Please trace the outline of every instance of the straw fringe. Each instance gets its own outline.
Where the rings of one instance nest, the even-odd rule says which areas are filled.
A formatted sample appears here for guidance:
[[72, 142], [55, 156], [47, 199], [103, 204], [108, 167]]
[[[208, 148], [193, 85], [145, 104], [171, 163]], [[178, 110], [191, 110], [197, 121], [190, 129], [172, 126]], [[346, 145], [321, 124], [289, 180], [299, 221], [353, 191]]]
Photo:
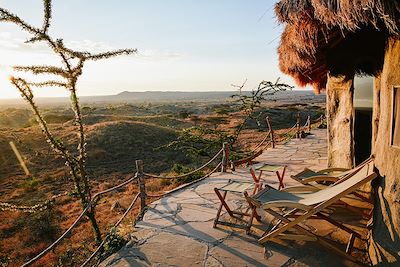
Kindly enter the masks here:
[[386, 32], [390, 35], [400, 35], [399, 23], [400, 21], [400, 1], [386, 0], [282, 0], [276, 4], [275, 9], [277, 18], [280, 23], [286, 24], [278, 50], [281, 71], [294, 77], [299, 86], [304, 86], [311, 83], [317, 91], [325, 88], [327, 70], [325, 52], [343, 40], [346, 36], [365, 28], [372, 28], [382, 32]]

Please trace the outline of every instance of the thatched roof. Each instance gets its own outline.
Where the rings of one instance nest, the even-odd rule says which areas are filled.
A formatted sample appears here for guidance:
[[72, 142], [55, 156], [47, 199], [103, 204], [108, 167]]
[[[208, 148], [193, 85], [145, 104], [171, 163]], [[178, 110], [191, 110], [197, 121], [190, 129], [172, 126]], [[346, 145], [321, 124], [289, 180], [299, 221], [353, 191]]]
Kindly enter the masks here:
[[326, 75], [328, 71], [346, 75], [354, 73], [362, 73], [373, 75], [380, 71], [383, 60], [383, 52], [387, 35], [400, 35], [400, 1], [393, 0], [283, 0], [276, 4], [275, 9], [278, 21], [286, 25], [278, 51], [280, 59], [280, 67], [283, 72], [294, 77], [300, 85], [312, 84], [318, 91], [326, 86]]

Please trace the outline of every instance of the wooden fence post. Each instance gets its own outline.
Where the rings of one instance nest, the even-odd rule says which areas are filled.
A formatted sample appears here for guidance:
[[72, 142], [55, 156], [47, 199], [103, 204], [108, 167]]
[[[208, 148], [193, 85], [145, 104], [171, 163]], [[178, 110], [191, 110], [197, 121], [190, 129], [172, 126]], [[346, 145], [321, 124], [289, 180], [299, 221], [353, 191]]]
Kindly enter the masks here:
[[307, 121], [308, 119], [308, 131], [310, 134], [311, 130], [311, 117], [309, 114]]
[[223, 152], [222, 163], [221, 172], [226, 172], [227, 170], [229, 159], [229, 146], [227, 142], [224, 142], [223, 145]]
[[296, 138], [301, 138], [301, 128], [300, 123], [301, 125], [300, 117], [300, 113], [297, 114], [297, 118], [296, 129], [297, 127], [296, 134]]
[[136, 165], [138, 179], [138, 183], [140, 195], [140, 200], [141, 200], [140, 204], [141, 204], [140, 208], [140, 212], [143, 212], [146, 206], [146, 196], [145, 181], [145, 177], [143, 169], [143, 161], [141, 160], [137, 160], [135, 161]]
[[271, 122], [268, 116], [266, 118], [266, 122], [269, 130], [270, 132], [270, 136], [272, 144], [272, 148], [275, 148], [275, 145], [274, 132], [272, 128]]

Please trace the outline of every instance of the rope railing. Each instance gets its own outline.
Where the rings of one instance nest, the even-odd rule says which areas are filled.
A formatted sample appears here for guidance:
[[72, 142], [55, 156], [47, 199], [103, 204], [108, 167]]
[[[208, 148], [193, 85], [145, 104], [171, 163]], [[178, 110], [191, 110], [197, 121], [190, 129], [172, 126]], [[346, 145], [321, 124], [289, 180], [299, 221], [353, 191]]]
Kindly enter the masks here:
[[166, 176], [156, 175], [145, 173], [144, 173], [147, 177], [151, 178], [164, 179], [176, 179], [185, 178], [197, 172], [202, 170], [212, 163], [223, 151], [223, 149], [220, 149], [210, 160], [198, 168], [187, 173], [181, 175], [173, 176]]
[[[245, 155], [247, 156], [256, 152], [260, 147], [264, 145], [264, 144], [268, 139], [270, 137], [271, 131], [269, 131], [265, 134], [267, 135], [262, 139], [262, 141], [255, 146], [251, 151], [247, 152], [235, 152], [235, 154], [240, 154]], [[269, 145], [271, 141], [269, 141], [267, 145]], [[265, 145], [264, 147], [266, 147]]]
[[310, 116], [308, 116], [306, 121], [304, 125], [303, 126], [304, 128], [309, 126], [310, 122]]
[[59, 194], [53, 196], [49, 199], [41, 203], [29, 206], [25, 205], [17, 205], [5, 202], [0, 202], [0, 211], [18, 211], [28, 213], [34, 213], [46, 210], [47, 209], [54, 203], [56, 199], [64, 196], [68, 195], [68, 191], [63, 193]]
[[[125, 218], [129, 213], [134, 206], [139, 197], [140, 193], [137, 193], [131, 203], [127, 209], [117, 222], [115, 223], [113, 227], [115, 228], [119, 226], [120, 224]], [[81, 266], [82, 267], [86, 266], [87, 264], [91, 262], [91, 261], [103, 247], [110, 235], [109, 233], [103, 240], [93, 253], [90, 256]]]
[[281, 136], [284, 136], [289, 134], [291, 132], [296, 129], [297, 125], [297, 123], [295, 124], [290, 128], [286, 131], [282, 133], [278, 134]]
[[[266, 118], [266, 119], [269, 130], [268, 133], [264, 139], [257, 145], [255, 149], [254, 149], [248, 153], [247, 154], [243, 153], [244, 157], [240, 159], [230, 161], [231, 169], [235, 171], [235, 167], [246, 163], [247, 164], [249, 163], [262, 154], [264, 150], [268, 148], [268, 146], [272, 144], [273, 149], [275, 146], [276, 140], [281, 141], [283, 140], [278, 138], [284, 136], [286, 136], [287, 135], [298, 127], [298, 122], [294, 125], [284, 133], [280, 133], [277, 138], [276, 138], [273, 130], [271, 124], [269, 117]], [[268, 139], [269, 136], [271, 140], [265, 144], [262, 148], [263, 149], [259, 149]], [[282, 139], [286, 141], [287, 138]]]
[[315, 124], [319, 123], [317, 124], [321, 124], [325, 121], [323, 120], [326, 120], [326, 116], [322, 115], [317, 119], [313, 120], [311, 120], [311, 124]]
[[[136, 174], [132, 177], [124, 182], [115, 186], [97, 193], [93, 196], [91, 200], [86, 206], [75, 220], [63, 234], [45, 249], [33, 258], [24, 264], [23, 266], [28, 266], [39, 260], [50, 251], [58, 244], [75, 228], [92, 206], [96, 204], [100, 197], [106, 194], [129, 184], [137, 180], [139, 191], [135, 196], [127, 209], [124, 213], [114, 225], [114, 228], [118, 227], [132, 209], [139, 198], [140, 200], [140, 213], [142, 216], [146, 208], [146, 198], [156, 198], [165, 196], [192, 185], [210, 176], [220, 168], [221, 168], [221, 172], [226, 172], [228, 163], [231, 163], [232, 170], [234, 170], [235, 164], [250, 161], [258, 156], [269, 146], [275, 147], [275, 143], [277, 139], [274, 134], [269, 117], [266, 118], [269, 130], [264, 138], [256, 146], [250, 153], [252, 154], [249, 157], [235, 161], [229, 161], [229, 155], [230, 153], [228, 144], [224, 143], [222, 148], [208, 161], [201, 166], [185, 174], [174, 176], [166, 176], [149, 174], [143, 171], [143, 161], [139, 160], [136, 161]], [[145, 180], [147, 178], [166, 179], [176, 179], [185, 178], [210, 166], [222, 153], [222, 160], [213, 169], [203, 176], [192, 181], [184, 184], [172, 190], [156, 195], [146, 193]], [[299, 114], [296, 124], [283, 133], [278, 134], [279, 137], [285, 136], [297, 129], [297, 133], [299, 133], [299, 129], [306, 127], [310, 129], [312, 122], [309, 115], [303, 127], [300, 126]], [[93, 252], [81, 266], [82, 267], [87, 266], [101, 250], [106, 243], [110, 235], [110, 233], [103, 238], [103, 240]], [[29, 207], [27, 206], [20, 206], [21, 209], [36, 207], [37, 205]], [[318, 121], [322, 124], [322, 115]], [[0, 211], [2, 206], [0, 202]], [[8, 205], [3, 205], [4, 207], [8, 207]]]
[[99, 197], [110, 192], [120, 188], [128, 184], [137, 179], [137, 175], [135, 175], [135, 176], [120, 184], [113, 187], [97, 193], [92, 197], [92, 199], [87, 205], [77, 218], [63, 234], [55, 241], [40, 253], [36, 256], [22, 265], [23, 266], [28, 266], [32, 264], [43, 257], [45, 255], [51, 250], [67, 236], [72, 230], [81, 220], [83, 217], [91, 207], [93, 204], [97, 202]]

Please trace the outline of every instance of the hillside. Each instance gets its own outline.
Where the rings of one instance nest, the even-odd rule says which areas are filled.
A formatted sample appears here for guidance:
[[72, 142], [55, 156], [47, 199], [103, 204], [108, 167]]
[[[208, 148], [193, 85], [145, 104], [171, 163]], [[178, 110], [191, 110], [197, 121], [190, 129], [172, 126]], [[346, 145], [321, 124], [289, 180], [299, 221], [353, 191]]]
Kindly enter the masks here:
[[[183, 152], [165, 148], [159, 148], [177, 139], [185, 128], [196, 126], [232, 133], [245, 117], [237, 103], [223, 100], [179, 101], [175, 100], [168, 102], [109, 103], [83, 104], [82, 111], [87, 134], [88, 152], [87, 165], [93, 191], [97, 192], [111, 187], [131, 177], [135, 172], [135, 160], [140, 159], [144, 161], [144, 171], [151, 173], [169, 173], [176, 162], [187, 168], [198, 166], [209, 159], [205, 157], [188, 158]], [[0, 186], [0, 202], [6, 202], [18, 205], [36, 205], [58, 194], [68, 194], [59, 198], [51, 209], [31, 214], [12, 211], [1, 211], [6, 220], [0, 221], [0, 264], [7, 263], [11, 266], [19, 266], [24, 260], [33, 256], [59, 236], [71, 223], [81, 210], [81, 206], [74, 193], [69, 172], [62, 159], [51, 151], [29, 109], [22, 108], [4, 108], [0, 110]], [[290, 98], [286, 101], [267, 101], [253, 112], [261, 115], [261, 125], [257, 125], [254, 120], [248, 121], [235, 146], [239, 150], [248, 151], [260, 142], [266, 135], [265, 117], [269, 116], [275, 130], [291, 127], [295, 123], [297, 114], [300, 114], [303, 124], [308, 115], [314, 120], [323, 113], [323, 96], [306, 95], [303, 91], [298, 98]], [[91, 233], [84, 221], [65, 242], [41, 261], [41, 265], [50, 265], [62, 262], [59, 266], [74, 266], [73, 262], [80, 262], [93, 250], [94, 244]], [[60, 105], [41, 105], [41, 109], [53, 132], [68, 144], [70, 148], [76, 147], [77, 143], [73, 114], [66, 104]], [[111, 208], [117, 203], [123, 208], [127, 207], [132, 196], [137, 190], [135, 183], [100, 200], [96, 208], [100, 227], [104, 233], [121, 213]], [[165, 182], [149, 178], [146, 183], [147, 190], [154, 194], [176, 187], [184, 181]], [[14, 142], [23, 156], [32, 176], [26, 177], [9, 145], [10, 140]], [[131, 231], [132, 222], [128, 218], [119, 232], [122, 236]], [[131, 213], [138, 214], [136, 207]], [[125, 98], [131, 93], [125, 93]]]

